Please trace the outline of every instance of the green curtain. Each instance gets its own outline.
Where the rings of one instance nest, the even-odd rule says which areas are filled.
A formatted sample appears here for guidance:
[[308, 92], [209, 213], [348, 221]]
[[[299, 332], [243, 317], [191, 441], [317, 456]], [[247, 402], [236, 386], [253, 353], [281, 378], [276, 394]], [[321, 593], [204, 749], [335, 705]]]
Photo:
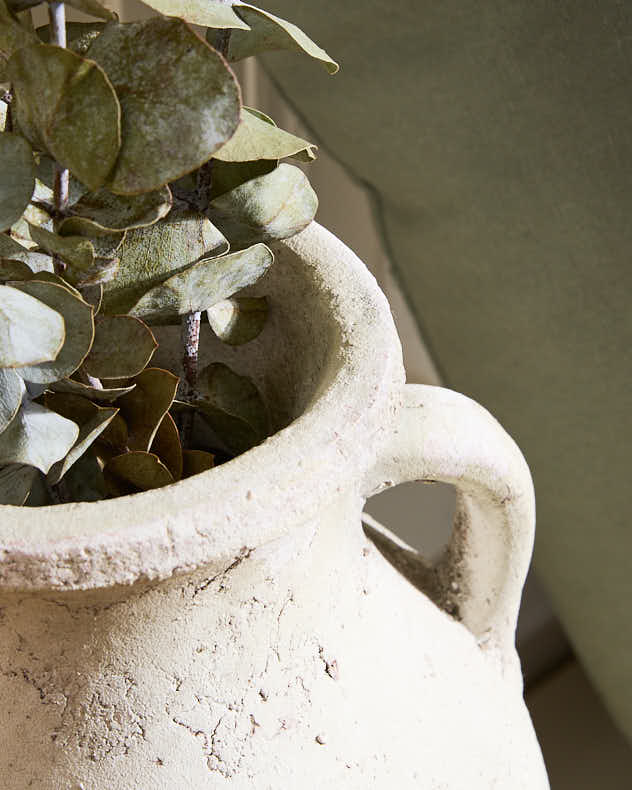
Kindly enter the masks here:
[[503, 0], [343, 0], [270, 0], [263, 7], [295, 22], [342, 63], [335, 79], [297, 55], [268, 55], [265, 66], [323, 145], [374, 191], [378, 218], [397, 274], [448, 386], [474, 397], [493, 412], [521, 445], [534, 475], [538, 505], [536, 567], [579, 654], [619, 725], [632, 737], [632, 526], [629, 515], [632, 422], [631, 369], [632, 221], [632, 6], [613, 0]]

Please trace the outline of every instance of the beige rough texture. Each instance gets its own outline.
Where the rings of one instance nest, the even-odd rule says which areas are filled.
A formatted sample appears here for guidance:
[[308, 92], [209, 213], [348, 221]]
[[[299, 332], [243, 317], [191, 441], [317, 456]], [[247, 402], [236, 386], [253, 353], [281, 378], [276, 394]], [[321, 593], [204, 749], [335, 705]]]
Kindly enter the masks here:
[[[240, 350], [204, 341], [210, 358], [231, 362], [239, 372], [252, 367], [279, 429], [267, 442], [224, 466], [166, 488], [106, 502], [36, 509], [0, 507], [0, 786], [5, 790], [40, 789], [107, 790], [195, 788], [441, 790], [546, 790], [548, 785], [538, 746], [521, 695], [521, 680], [512, 641], [519, 598], [533, 539], [533, 494], [528, 470], [516, 446], [487, 412], [461, 395], [432, 387], [405, 387], [399, 346], [386, 301], [360, 260], [315, 223], [295, 239], [278, 247], [278, 262], [251, 294], [269, 294], [272, 319], [260, 337]], [[377, 524], [362, 529], [360, 516], [365, 496], [385, 486], [416, 478], [448, 480], [459, 488], [461, 506], [448, 556], [434, 570]]]

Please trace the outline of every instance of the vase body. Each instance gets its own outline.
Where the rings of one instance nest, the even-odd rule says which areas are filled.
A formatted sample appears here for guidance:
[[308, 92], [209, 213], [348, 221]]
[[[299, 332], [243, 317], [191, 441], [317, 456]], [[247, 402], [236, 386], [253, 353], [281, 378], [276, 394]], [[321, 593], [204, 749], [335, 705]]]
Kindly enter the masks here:
[[[279, 307], [278, 322], [243, 361], [233, 349], [210, 348], [210, 355], [254, 370], [280, 431], [261, 446], [215, 470], [161, 490], [105, 502], [36, 509], [0, 508], [0, 785], [3, 789], [140, 790], [202, 788], [445, 790], [545, 790], [548, 785], [537, 742], [522, 699], [520, 675], [513, 644], [516, 610], [532, 542], [533, 500], [528, 472], [515, 445], [482, 409], [456, 394], [430, 387], [405, 388], [398, 343], [387, 306], [374, 281], [352, 254], [316, 224], [278, 251], [276, 270], [261, 287]], [[459, 514], [446, 556], [434, 569], [378, 525], [362, 528], [361, 511], [366, 497], [384, 486], [414, 478], [452, 481], [459, 489]]]

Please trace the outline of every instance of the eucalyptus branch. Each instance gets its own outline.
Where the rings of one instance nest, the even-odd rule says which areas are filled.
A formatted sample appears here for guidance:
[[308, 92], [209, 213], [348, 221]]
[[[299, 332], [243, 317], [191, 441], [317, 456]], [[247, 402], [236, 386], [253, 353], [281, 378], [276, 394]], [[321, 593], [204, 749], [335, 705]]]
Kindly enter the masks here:
[[[50, 40], [52, 44], [65, 48], [67, 44], [65, 3], [56, 1], [49, 4]], [[69, 170], [56, 164], [54, 184], [54, 195], [55, 207], [58, 213], [62, 213], [67, 207], [69, 195]], [[54, 260], [55, 271], [59, 274], [66, 268], [65, 263], [55, 255]]]
[[[184, 399], [189, 401], [195, 398], [197, 390], [197, 384], [201, 314], [198, 310], [184, 316], [182, 322], [182, 343], [183, 351], [182, 366], [184, 383], [183, 390]], [[197, 179], [196, 189], [198, 206], [200, 211], [204, 211], [208, 203], [208, 197], [212, 184], [212, 159], [199, 169]], [[193, 432], [194, 412], [185, 411], [181, 417], [180, 424], [182, 445], [186, 448], [190, 447]], [[227, 57], [231, 30], [218, 30], [215, 40], [215, 47], [223, 57]]]

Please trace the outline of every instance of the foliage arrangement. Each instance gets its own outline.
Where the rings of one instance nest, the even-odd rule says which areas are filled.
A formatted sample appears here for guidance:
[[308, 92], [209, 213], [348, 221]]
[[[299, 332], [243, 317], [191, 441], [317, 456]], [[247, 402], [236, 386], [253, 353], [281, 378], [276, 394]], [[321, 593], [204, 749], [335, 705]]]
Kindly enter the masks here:
[[[265, 113], [242, 105], [240, 88], [229, 64], [270, 49], [291, 49], [319, 61], [333, 74], [338, 65], [297, 27], [247, 3], [212, 0], [145, 0], [156, 15], [124, 24], [97, 0], [68, 0], [68, 4], [96, 20], [66, 23], [64, 3], [50, 2], [48, 25], [34, 29], [31, 10], [41, 0], [0, 0], [0, 79], [3, 102], [0, 149], [0, 504], [29, 505], [96, 500], [159, 487], [213, 467], [215, 457], [230, 458], [263, 440], [268, 430], [266, 407], [254, 383], [218, 362], [198, 371], [198, 348], [202, 313], [219, 339], [234, 345], [250, 342], [263, 329], [268, 309], [266, 299], [236, 295], [258, 280], [274, 262], [267, 242], [294, 236], [314, 218], [318, 200], [301, 168], [282, 160], [312, 161], [315, 146], [277, 127]], [[157, 344], [151, 326], [182, 325], [182, 367], [175, 371], [150, 366]], [[214, 445], [204, 444], [196, 425], [210, 426]]]

